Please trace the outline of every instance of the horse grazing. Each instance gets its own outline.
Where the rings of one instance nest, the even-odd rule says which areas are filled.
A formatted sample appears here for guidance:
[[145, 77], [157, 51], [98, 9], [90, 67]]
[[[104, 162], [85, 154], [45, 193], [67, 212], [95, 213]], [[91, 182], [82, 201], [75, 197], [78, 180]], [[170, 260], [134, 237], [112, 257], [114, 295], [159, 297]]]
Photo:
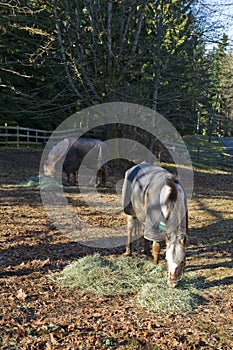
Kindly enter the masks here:
[[[175, 177], [166, 170], [157, 165], [143, 162], [131, 168], [126, 172], [122, 190], [123, 206], [124, 212], [128, 215], [127, 222], [127, 242], [125, 255], [130, 255], [132, 247], [131, 239], [133, 230], [136, 224], [136, 219], [144, 225], [144, 245], [145, 253], [152, 258], [154, 263], [158, 264], [158, 257], [162, 240], [166, 240], [166, 257], [168, 265], [168, 282], [169, 286], [175, 287], [181, 278], [185, 264], [187, 234], [188, 226], [186, 197], [183, 189]], [[150, 250], [150, 241], [152, 241], [152, 253]]]
[[67, 183], [70, 184], [70, 175], [73, 174], [75, 183], [77, 183], [77, 172], [82, 164], [87, 168], [93, 170], [98, 170], [97, 175], [97, 186], [104, 186], [106, 183], [106, 163], [109, 151], [108, 146], [103, 142], [101, 140], [88, 138], [80, 138], [78, 139], [65, 139], [61, 141], [56, 145], [52, 148], [44, 165], [44, 172], [46, 176], [54, 176], [56, 171], [55, 167], [57, 163], [61, 160], [63, 161], [63, 170], [67, 176]]

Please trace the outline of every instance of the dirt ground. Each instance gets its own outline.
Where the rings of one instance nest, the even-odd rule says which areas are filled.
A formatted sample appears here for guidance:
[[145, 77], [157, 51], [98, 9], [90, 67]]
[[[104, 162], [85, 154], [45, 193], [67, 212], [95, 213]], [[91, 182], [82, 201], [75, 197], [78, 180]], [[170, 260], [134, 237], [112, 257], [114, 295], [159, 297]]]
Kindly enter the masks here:
[[[95, 249], [80, 244], [61, 234], [48, 216], [41, 201], [40, 190], [36, 187], [22, 186], [23, 181], [38, 174], [41, 153], [39, 151], [0, 149], [0, 210], [1, 214], [0, 231], [0, 349], [43, 349], [47, 350], [66, 349], [100, 350], [105, 349], [147, 350], [166, 349], [233, 349], [233, 277], [232, 268], [233, 246], [232, 173], [195, 168], [195, 186], [193, 198], [189, 204], [190, 237], [187, 252], [187, 264], [186, 271], [193, 271], [200, 286], [203, 300], [197, 310], [191, 313], [152, 313], [136, 304], [134, 294], [98, 298], [94, 295], [84, 293], [77, 288], [72, 289], [58, 285], [50, 279], [52, 273], [58, 271], [71, 262], [83, 256], [97, 252], [106, 255], [117, 255], [123, 252], [124, 248]], [[112, 228], [122, 225], [126, 221], [123, 213], [100, 213], [82, 203], [76, 187], [66, 188], [68, 200], [82, 216], [82, 220], [90, 223], [94, 226]], [[107, 201], [114, 201], [117, 195], [107, 189], [100, 194]], [[118, 163], [117, 170], [120, 179], [123, 172]], [[164, 251], [160, 258], [164, 263]]]

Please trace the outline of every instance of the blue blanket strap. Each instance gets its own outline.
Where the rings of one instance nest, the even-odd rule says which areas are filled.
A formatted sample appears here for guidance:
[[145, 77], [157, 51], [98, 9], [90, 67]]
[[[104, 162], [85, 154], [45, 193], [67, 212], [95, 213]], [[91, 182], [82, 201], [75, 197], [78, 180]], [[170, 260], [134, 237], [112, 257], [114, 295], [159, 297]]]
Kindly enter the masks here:
[[141, 169], [142, 168], [138, 165], [136, 166], [135, 166], [131, 172], [129, 174], [127, 178], [128, 181], [132, 183], [134, 179], [138, 174]]

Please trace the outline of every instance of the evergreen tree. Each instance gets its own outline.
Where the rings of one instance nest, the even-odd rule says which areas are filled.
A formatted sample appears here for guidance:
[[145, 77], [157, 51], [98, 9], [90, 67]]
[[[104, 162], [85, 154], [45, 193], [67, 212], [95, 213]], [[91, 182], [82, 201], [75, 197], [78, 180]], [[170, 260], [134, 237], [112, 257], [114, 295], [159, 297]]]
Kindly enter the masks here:
[[209, 111], [208, 116], [208, 120], [205, 122], [208, 123], [207, 128], [210, 142], [212, 135], [218, 135], [222, 117], [221, 114], [221, 108], [223, 100], [222, 101], [223, 95], [223, 69], [225, 62], [227, 53], [226, 52], [228, 43], [228, 39], [226, 35], [223, 35], [222, 39], [216, 48], [215, 46], [208, 56], [210, 63], [210, 69], [209, 67], [210, 76], [210, 80], [208, 92]]
[[52, 128], [60, 121], [66, 117], [66, 109], [70, 113], [75, 111], [76, 99], [72, 98], [64, 85], [64, 75], [61, 70], [54, 43], [54, 30], [53, 21], [51, 21], [51, 6], [49, 2], [46, 5], [44, 1], [39, 0], [37, 1], [20, 1], [20, 4], [16, 1], [1, 3], [1, 19], [0, 24], [2, 33], [1, 38], [1, 90], [0, 94], [1, 112], [1, 123], [8, 122], [11, 124], [18, 124], [25, 126]]
[[6, 121], [20, 125], [53, 128], [77, 110], [99, 103], [115, 101], [122, 101], [142, 104], [160, 112], [172, 121], [183, 133], [195, 131], [203, 115], [202, 110], [207, 110], [207, 101], [211, 100], [210, 95], [208, 64], [212, 59], [206, 57], [201, 33], [191, 6], [199, 0], [159, 0], [155, 1], [141, 0], [134, 1], [126, 0], [117, 1], [64, 0], [29, 0], [19, 1], [2, 1], [0, 5], [1, 49], [0, 59], [1, 79], [1, 124]]
[[222, 77], [221, 84], [222, 88], [221, 111], [221, 117], [219, 121], [219, 132], [221, 136], [233, 136], [233, 55], [230, 51], [225, 57], [224, 62], [222, 66]]

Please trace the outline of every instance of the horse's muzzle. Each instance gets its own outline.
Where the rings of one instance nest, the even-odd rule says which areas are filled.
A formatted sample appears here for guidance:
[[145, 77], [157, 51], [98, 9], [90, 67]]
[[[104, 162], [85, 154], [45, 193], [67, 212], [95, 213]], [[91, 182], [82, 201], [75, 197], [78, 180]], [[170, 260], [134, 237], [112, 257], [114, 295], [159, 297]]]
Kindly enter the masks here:
[[178, 282], [182, 279], [184, 267], [185, 267], [185, 262], [182, 262], [181, 264], [174, 273], [169, 272], [168, 275], [168, 285], [173, 288], [177, 286]]
[[176, 287], [178, 283], [180, 280], [180, 279], [173, 280], [169, 278], [168, 279], [168, 283], [169, 287], [173, 287], [172, 288]]

